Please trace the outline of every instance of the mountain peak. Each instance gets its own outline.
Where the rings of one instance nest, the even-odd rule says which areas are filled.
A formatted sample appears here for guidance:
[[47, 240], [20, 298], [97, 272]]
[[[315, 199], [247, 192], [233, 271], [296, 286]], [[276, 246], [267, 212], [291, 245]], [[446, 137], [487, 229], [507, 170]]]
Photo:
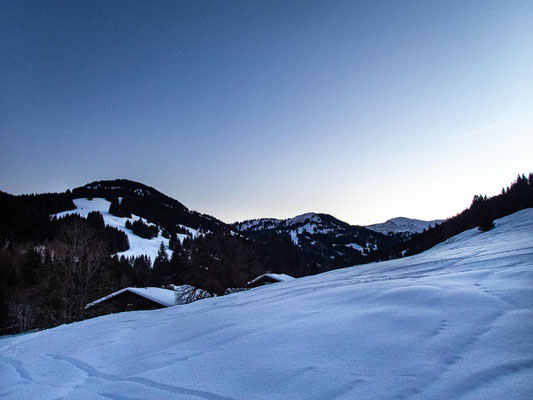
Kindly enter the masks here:
[[296, 217], [286, 219], [286, 225], [292, 225], [297, 224], [306, 223], [306, 221], [313, 222], [320, 222], [320, 216], [316, 213], [312, 212], [308, 212], [303, 214], [302, 214], [295, 216]]
[[366, 226], [366, 228], [385, 235], [396, 234], [406, 234], [410, 235], [421, 232], [427, 229], [443, 222], [445, 220], [437, 220], [427, 221], [403, 217], [394, 217], [382, 223], [379, 223]]
[[144, 192], [148, 194], [161, 194], [159, 191], [152, 187], [146, 185], [142, 183], [126, 179], [116, 179], [112, 180], [106, 180], [94, 181], [77, 188], [73, 189], [75, 191], [80, 189], [95, 190], [124, 190], [133, 191]]

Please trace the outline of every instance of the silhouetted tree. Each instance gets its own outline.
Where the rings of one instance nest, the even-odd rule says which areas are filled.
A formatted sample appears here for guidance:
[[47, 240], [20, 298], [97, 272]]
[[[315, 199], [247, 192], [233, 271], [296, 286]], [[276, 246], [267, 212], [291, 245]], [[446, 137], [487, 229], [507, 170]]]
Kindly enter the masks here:
[[170, 280], [170, 268], [168, 255], [166, 251], [165, 246], [162, 241], [157, 255], [154, 261], [152, 272], [152, 284], [156, 286], [160, 286], [171, 283]]
[[125, 209], [122, 205], [117, 202], [111, 202], [108, 212], [113, 215], [118, 217], [127, 218], [131, 218], [131, 213]]
[[99, 230], [103, 230], [105, 227], [105, 222], [103, 217], [101, 213], [97, 211], [93, 211], [88, 213], [87, 220], [88, 224], [93, 228]]
[[106, 262], [106, 252], [104, 243], [98, 236], [95, 230], [78, 220], [64, 226], [60, 233], [55, 257], [64, 278], [64, 301], [63, 308], [67, 321], [82, 319], [92, 287], [100, 283], [104, 266]]
[[482, 212], [480, 218], [479, 230], [484, 231], [488, 231], [492, 229], [495, 225], [490, 213], [491, 212], [487, 209]]

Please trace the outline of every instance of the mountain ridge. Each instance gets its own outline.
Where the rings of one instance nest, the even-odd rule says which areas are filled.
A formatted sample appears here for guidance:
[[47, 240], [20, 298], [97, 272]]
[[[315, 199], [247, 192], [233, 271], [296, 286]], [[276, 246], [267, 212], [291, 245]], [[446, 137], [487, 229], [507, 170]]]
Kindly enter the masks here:
[[[80, 213], [74, 202], [84, 199], [103, 199], [121, 209], [125, 214], [116, 217], [123, 217], [129, 214], [143, 218], [148, 223], [155, 224], [160, 231], [155, 238], [142, 240], [132, 235], [131, 231], [125, 229], [124, 222], [113, 221], [111, 225], [122, 231], [129, 237], [130, 249], [121, 253], [127, 256], [144, 254], [143, 250], [153, 261], [161, 241], [171, 256], [176, 238], [182, 242], [184, 237], [195, 238], [197, 232], [207, 233], [222, 232], [229, 234], [239, 234], [250, 240], [267, 241], [277, 237], [283, 241], [286, 236], [297, 247], [307, 265], [315, 265], [305, 273], [316, 273], [344, 266], [373, 261], [388, 256], [403, 237], [391, 237], [359, 225], [352, 225], [329, 214], [313, 212], [307, 212], [287, 219], [261, 218], [226, 224], [215, 217], [192, 210], [179, 201], [144, 183], [126, 179], [96, 180], [52, 196], [64, 199], [64, 207], [55, 206], [49, 209], [49, 215], [62, 216]], [[94, 211], [99, 212], [103, 215], [105, 224], [109, 224], [110, 210], [105, 210], [93, 203], [85, 202], [87, 207], [95, 206]], [[81, 213], [87, 218], [88, 209]], [[44, 195], [30, 195], [36, 199]], [[19, 195], [13, 197], [22, 198], [29, 195]], [[169, 241], [171, 235], [175, 238], [173, 242]], [[158, 239], [158, 244], [153, 242]]]
[[429, 221], [404, 217], [395, 217], [381, 223], [377, 223], [365, 226], [366, 228], [386, 235], [403, 234], [411, 235], [416, 233], [420, 233], [445, 221], [446, 220], [440, 219], [431, 220]]
[[345, 266], [372, 261], [391, 250], [398, 240], [370, 230], [362, 226], [353, 225], [340, 220], [329, 214], [308, 212], [291, 218], [283, 219], [267, 218], [255, 219], [234, 223], [233, 228], [241, 234], [249, 238], [259, 240], [264, 237], [275, 235], [282, 236], [289, 236], [292, 242], [311, 257], [318, 265], [318, 272], [322, 272], [321, 268], [331, 269], [340, 266]]

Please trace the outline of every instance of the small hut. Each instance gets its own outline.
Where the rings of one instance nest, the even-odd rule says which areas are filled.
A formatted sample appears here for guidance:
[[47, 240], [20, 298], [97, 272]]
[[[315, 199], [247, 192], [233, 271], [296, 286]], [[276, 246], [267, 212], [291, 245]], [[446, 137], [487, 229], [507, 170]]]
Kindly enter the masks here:
[[118, 312], [140, 310], [150, 310], [168, 307], [178, 304], [179, 297], [176, 291], [163, 288], [153, 287], [145, 287], [141, 288], [131, 287], [127, 287], [96, 300], [90, 303], [85, 307], [89, 315], [101, 315]]
[[295, 278], [289, 275], [285, 274], [265, 273], [248, 282], [246, 287], [250, 288], [276, 283], [283, 282], [295, 279]]

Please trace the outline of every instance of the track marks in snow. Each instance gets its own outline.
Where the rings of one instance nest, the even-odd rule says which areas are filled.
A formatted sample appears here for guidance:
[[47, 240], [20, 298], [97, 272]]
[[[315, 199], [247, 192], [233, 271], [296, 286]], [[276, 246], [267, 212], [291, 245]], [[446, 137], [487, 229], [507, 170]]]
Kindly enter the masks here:
[[221, 331], [234, 327], [237, 323], [230, 323], [213, 328], [207, 329], [202, 332], [198, 332], [194, 335], [179, 342], [182, 345], [186, 343], [194, 341], [202, 337], [212, 335]]
[[152, 388], [168, 392], [169, 393], [183, 394], [196, 396], [202, 398], [206, 400], [235, 400], [230, 398], [212, 393], [199, 390], [190, 389], [159, 383], [149, 379], [140, 377], [132, 378], [125, 379], [123, 380], [136, 383]]
[[21, 362], [7, 357], [0, 356], [0, 362], [2, 362], [9, 365], [13, 368], [14, 368], [18, 375], [24, 380], [33, 382], [33, 380], [29, 373], [27, 372], [25, 368]]
[[[433, 379], [429, 379], [426, 383], [426, 388], [421, 390], [419, 389], [413, 389], [412, 393], [423, 397], [427, 390], [440, 383], [447, 382], [449, 373], [453, 375], [453, 368], [462, 361], [464, 358], [480, 340], [494, 328], [497, 321], [505, 315], [506, 311], [505, 310], [501, 310], [496, 313], [493, 316], [483, 327], [479, 328], [467, 337], [460, 346], [456, 346], [461, 350], [453, 354], [443, 360], [445, 366], [444, 370], [439, 373]], [[442, 326], [435, 337], [440, 334], [446, 329], [451, 329], [455, 332], [457, 329], [447, 323], [439, 325]], [[470, 375], [465, 382], [469, 382], [473, 379]]]
[[474, 284], [480, 291], [496, 299], [500, 302], [504, 303], [506, 305], [510, 305], [510, 303], [502, 297], [500, 295], [496, 294], [486, 287], [480, 284], [476, 283], [477, 284]]
[[171, 365], [181, 362], [185, 361], [189, 361], [188, 360], [202, 355], [206, 353], [204, 352], [197, 352], [184, 356], [177, 357], [169, 360], [168, 364]]
[[445, 319], [441, 319], [438, 324], [433, 331], [429, 332], [428, 336], [427, 334], [427, 340], [431, 340], [437, 337], [445, 330], [446, 330], [449, 324], [449, 321]]
[[[90, 365], [85, 363], [80, 360], [71, 357], [56, 355], [51, 358], [69, 363], [71, 365], [85, 372], [88, 376], [112, 382], [127, 382], [141, 385], [151, 389], [154, 389], [174, 394], [192, 395], [207, 400], [233, 400], [233, 399], [213, 393], [204, 391], [191, 389], [160, 383], [147, 378], [137, 377], [124, 378], [110, 374], [100, 372], [95, 368]], [[107, 394], [108, 398], [115, 400], [128, 399], [123, 397], [112, 395], [114, 398]]]
[[489, 333], [494, 327], [497, 320], [501, 318], [506, 312], [502, 310], [495, 314], [491, 320], [483, 327], [477, 330], [470, 336], [467, 339], [463, 344], [460, 352], [456, 354], [452, 357], [446, 360], [447, 367], [446, 372], [450, 370], [453, 366], [463, 359], [466, 354], [473, 348], [476, 343], [480, 341], [482, 337]]
[[467, 378], [462, 380], [453, 386], [453, 393], [464, 395], [483, 386], [494, 382], [502, 378], [524, 370], [533, 368], [533, 359], [523, 359], [525, 360], [514, 361], [490, 367], [477, 372]]
[[70, 357], [57, 355], [53, 355], [55, 356], [51, 357], [57, 360], [64, 361], [81, 370], [86, 373], [90, 377], [94, 377], [110, 381], [118, 381], [123, 380], [122, 378], [109, 374], [102, 373], [93, 367], [77, 359]]
[[366, 380], [358, 378], [348, 382], [326, 393], [321, 393], [320, 398], [335, 399], [341, 399], [352, 398], [347, 394], [354, 389], [360, 384], [366, 383]]
[[136, 398], [123, 396], [111, 393], [98, 393], [98, 395], [106, 398], [112, 400], [144, 400], [141, 398]]

